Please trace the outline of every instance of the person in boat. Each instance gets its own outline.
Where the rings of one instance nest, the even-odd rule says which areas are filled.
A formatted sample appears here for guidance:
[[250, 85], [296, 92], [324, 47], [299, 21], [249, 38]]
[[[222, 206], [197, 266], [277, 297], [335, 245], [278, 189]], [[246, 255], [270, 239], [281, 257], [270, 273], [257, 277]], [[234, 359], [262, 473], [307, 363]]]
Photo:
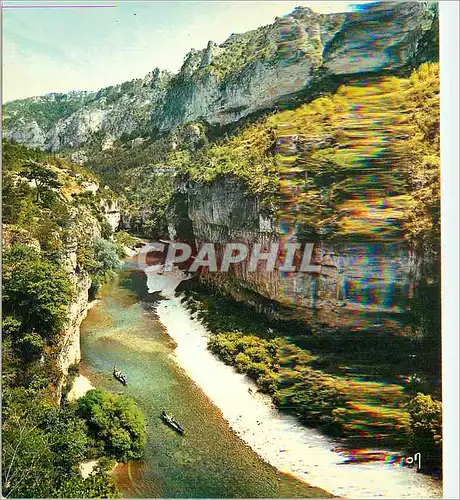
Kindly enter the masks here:
[[113, 376], [124, 385], [127, 385], [127, 379], [125, 375], [123, 375], [121, 371], [117, 370], [115, 366], [113, 366]]
[[185, 433], [184, 432], [184, 430], [182, 427], [171, 415], [167, 414], [165, 410], [163, 410], [161, 414], [161, 418], [169, 425], [174, 429], [181, 434]]

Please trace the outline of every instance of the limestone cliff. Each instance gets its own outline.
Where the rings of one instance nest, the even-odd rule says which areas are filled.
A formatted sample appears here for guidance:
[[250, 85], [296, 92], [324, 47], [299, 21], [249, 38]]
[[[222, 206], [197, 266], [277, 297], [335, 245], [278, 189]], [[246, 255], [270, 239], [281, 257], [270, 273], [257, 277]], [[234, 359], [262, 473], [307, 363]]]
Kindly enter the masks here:
[[[68, 309], [68, 318], [66, 326], [62, 333], [57, 361], [61, 374], [57, 387], [58, 398], [60, 396], [68, 374], [69, 367], [80, 362], [81, 357], [80, 342], [80, 326], [87, 313], [90, 289], [92, 285], [92, 280], [88, 272], [82, 269], [78, 261], [78, 251], [83, 241], [90, 241], [101, 237], [101, 223], [92, 210], [85, 207], [80, 207], [72, 211], [71, 228], [65, 241], [64, 266], [71, 280], [73, 289], [71, 302]], [[119, 201], [101, 198], [100, 202], [102, 219], [114, 230], [118, 227], [121, 216]]]
[[89, 274], [80, 268], [77, 257], [79, 242], [83, 239], [101, 237], [100, 222], [87, 210], [74, 210], [71, 230], [65, 244], [64, 266], [72, 283], [72, 299], [67, 312], [67, 322], [61, 337], [57, 361], [61, 375], [57, 385], [57, 394], [60, 399], [67, 376], [69, 367], [79, 363], [81, 358], [80, 341], [80, 325], [86, 316], [88, 304], [89, 292], [92, 283]]
[[[228, 273], [200, 273], [200, 279], [209, 286], [240, 301], [250, 304], [257, 310], [265, 313], [274, 318], [286, 318], [303, 320], [311, 326], [312, 330], [330, 328], [364, 329], [401, 328], [412, 296], [417, 269], [417, 262], [406, 244], [401, 242], [363, 243], [315, 243], [311, 263], [320, 267], [318, 272], [280, 272], [277, 265], [273, 271], [267, 271], [264, 264], [259, 265], [255, 273], [248, 270], [249, 258], [239, 264], [231, 265]], [[226, 177], [205, 185], [194, 183], [182, 187], [178, 186], [169, 216], [171, 237], [191, 242], [198, 248], [204, 243], [211, 242], [222, 246], [217, 252], [217, 259], [221, 257], [224, 244], [228, 242], [246, 243], [250, 249], [256, 243], [262, 243], [266, 250], [274, 243], [286, 241], [279, 221], [265, 210], [257, 196], [249, 194], [244, 185], [236, 179]], [[291, 236], [289, 243], [303, 242], [301, 238]]]
[[211, 42], [201, 51], [192, 50], [187, 56], [181, 70], [175, 75], [156, 69], [145, 77], [95, 92], [75, 92], [68, 94], [55, 94], [10, 102], [4, 106], [4, 137], [29, 145], [53, 151], [77, 148], [89, 144], [101, 149], [111, 148], [116, 139], [137, 139], [174, 128], [185, 123], [201, 120], [217, 126], [236, 122], [244, 117], [300, 97], [304, 100], [315, 93], [330, 87], [336, 81], [364, 73], [376, 73], [403, 70], [413, 63], [436, 57], [427, 44], [427, 37], [436, 32], [437, 14], [435, 3], [419, 2], [386, 2], [371, 5], [349, 14], [320, 15], [307, 8], [298, 8], [271, 24], [243, 34], [232, 34], [220, 47]]
[[[22, 268], [9, 273], [5, 286], [17, 287], [20, 291], [14, 299], [5, 299], [4, 307], [6, 312], [21, 328], [36, 329], [42, 343], [40, 350], [31, 357], [23, 356], [25, 362], [35, 363], [47, 373], [56, 398], [60, 400], [70, 366], [80, 362], [80, 325], [86, 314], [91, 286], [102, 279], [98, 272], [105, 267], [97, 250], [97, 244], [104, 244], [115, 254], [115, 246], [106, 241], [118, 226], [120, 219], [120, 203], [115, 194], [108, 189], [101, 189], [95, 176], [80, 167], [67, 163], [63, 158], [28, 149], [19, 144], [3, 141], [3, 188], [2, 193], [4, 204], [2, 227], [3, 248], [10, 250], [12, 255], [27, 246], [33, 249], [29, 262], [24, 257], [20, 257]], [[48, 323], [43, 326], [41, 317], [47, 317], [43, 310], [52, 311], [58, 322], [52, 331]], [[27, 310], [41, 307], [38, 317], [30, 319]], [[17, 307], [17, 297], [26, 297], [28, 307]], [[56, 272], [56, 282], [51, 289], [46, 289], [47, 281]], [[13, 336], [9, 334], [10, 342], [19, 342], [20, 334]], [[44, 264], [44, 268], [34, 268], [34, 262]], [[37, 178], [48, 180], [37, 187]], [[53, 302], [61, 294], [61, 302], [57, 305]], [[5, 266], [12, 265], [6, 257]]]

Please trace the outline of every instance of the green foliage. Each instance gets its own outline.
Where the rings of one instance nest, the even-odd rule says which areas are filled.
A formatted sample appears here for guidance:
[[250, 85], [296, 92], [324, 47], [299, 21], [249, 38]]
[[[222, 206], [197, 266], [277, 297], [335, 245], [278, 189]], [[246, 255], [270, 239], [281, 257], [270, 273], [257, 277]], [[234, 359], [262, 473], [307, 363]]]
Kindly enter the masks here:
[[119, 247], [116, 243], [107, 240], [103, 238], [96, 238], [92, 240], [82, 239], [79, 243], [77, 250], [77, 262], [80, 267], [88, 272], [91, 277], [93, 290], [96, 291], [101, 285], [114, 277], [116, 271], [121, 267], [122, 263], [119, 256], [120, 252]]
[[39, 359], [44, 350], [45, 344], [43, 338], [35, 331], [27, 332], [20, 336], [16, 340], [16, 347], [18, 350], [20, 357], [26, 361], [30, 361]]
[[92, 95], [84, 93], [66, 94], [55, 93], [51, 95], [42, 97], [38, 100], [25, 99], [15, 100], [7, 103], [3, 106], [4, 122], [5, 127], [12, 127], [17, 116], [22, 117], [27, 121], [36, 121], [38, 125], [45, 130], [49, 130], [59, 119], [64, 119], [80, 108], [83, 103]]
[[114, 276], [114, 272], [121, 267], [122, 263], [118, 255], [116, 243], [100, 238], [96, 238], [93, 242], [93, 249], [95, 262], [95, 266], [90, 271], [93, 281], [93, 285], [97, 286], [104, 282], [106, 282]]
[[27, 160], [21, 170], [21, 174], [27, 179], [34, 182], [35, 184], [37, 196], [37, 202], [40, 201], [40, 194], [46, 189], [58, 189], [61, 185], [58, 181], [58, 174], [48, 166], [32, 160]]
[[15, 178], [10, 171], [4, 169], [2, 177], [2, 219], [4, 224], [11, 224], [18, 220], [25, 203], [31, 198], [32, 191], [27, 182]]
[[374, 81], [341, 86], [333, 95], [325, 95], [296, 108], [274, 113], [253, 123], [235, 129], [232, 137], [208, 144], [194, 152], [173, 151], [166, 162], [196, 182], [211, 182], [219, 176], [235, 176], [285, 223], [298, 224], [301, 234], [310, 237], [349, 239], [409, 239], [415, 246], [421, 244], [433, 248], [439, 248], [439, 64], [425, 63], [408, 78], [387, 77]]
[[88, 477], [84, 479], [80, 476], [75, 476], [68, 480], [64, 480], [53, 496], [57, 498], [118, 498], [120, 495], [109, 472], [99, 465], [98, 464]]
[[[238, 372], [247, 374], [255, 380], [261, 391], [271, 394], [276, 405], [284, 411], [294, 414], [306, 425], [319, 428], [331, 435], [343, 437], [350, 445], [357, 447], [391, 447], [403, 449], [409, 447], [409, 414], [406, 407], [410, 385], [402, 382], [400, 374], [410, 374], [424, 366], [408, 362], [410, 352], [420, 352], [411, 338], [383, 333], [379, 335], [366, 332], [325, 332], [313, 336], [304, 323], [273, 321], [268, 325], [265, 315], [256, 313], [249, 307], [226, 298], [213, 296], [201, 289], [199, 293], [188, 292], [188, 305], [192, 311], [196, 311], [211, 333], [208, 345], [209, 349], [227, 364], [233, 365]], [[431, 385], [430, 390], [435, 390], [436, 386]]]
[[146, 439], [145, 423], [142, 414], [132, 399], [122, 396], [115, 396], [101, 390], [91, 390], [78, 400], [78, 412], [87, 422], [93, 437], [95, 449], [100, 452], [104, 450], [110, 456], [120, 461], [126, 461], [133, 458], [139, 458], [143, 455]]
[[3, 168], [12, 171], [14, 170], [19, 171], [22, 166], [25, 163], [30, 160], [38, 162], [42, 162], [46, 161], [47, 157], [46, 153], [45, 153], [39, 149], [28, 148], [19, 143], [14, 142], [3, 139], [2, 142], [2, 152]]
[[84, 421], [77, 417], [71, 407], [59, 408], [52, 404], [47, 393], [33, 389], [15, 388], [5, 387], [3, 395], [2, 418], [2, 479], [3, 493], [7, 496], [18, 498], [37, 498], [53, 496], [65, 483], [67, 491], [71, 491], [72, 484], [79, 484], [81, 479], [78, 469], [79, 462], [85, 459], [88, 441], [87, 430]]
[[148, 169], [142, 170], [131, 171], [130, 184], [127, 193], [131, 204], [127, 208], [130, 218], [131, 229], [137, 233], [150, 237], [158, 235], [164, 236], [167, 232], [166, 219], [166, 212], [172, 195], [174, 178], [170, 173], [149, 173]]
[[100, 222], [101, 230], [101, 235], [103, 239], [108, 240], [112, 237], [113, 233], [113, 230], [111, 224], [105, 218], [101, 218]]
[[[67, 309], [71, 298], [71, 283], [66, 273], [59, 264], [43, 260], [37, 251], [29, 247], [21, 245], [15, 245], [4, 251], [3, 260], [3, 306], [5, 315], [10, 315], [21, 324], [19, 329], [20, 333], [35, 332], [43, 339], [49, 339], [58, 334], [64, 325], [66, 320]], [[36, 343], [30, 335], [28, 342]]]
[[[86, 192], [82, 186], [86, 182], [94, 182], [94, 176], [80, 167], [69, 164], [60, 157], [47, 154], [7, 141], [3, 141], [3, 224], [8, 223], [7, 232], [10, 237], [9, 243], [39, 243], [44, 257], [60, 261], [64, 256], [64, 244], [76, 237], [82, 240], [89, 231], [88, 223], [97, 224], [95, 219], [99, 219], [101, 227], [106, 220], [101, 211], [100, 195]], [[110, 190], [104, 190], [104, 196], [110, 196]], [[26, 179], [30, 179], [30, 186]], [[34, 185], [38, 182], [38, 188]]]
[[273, 135], [263, 123], [250, 126], [240, 134], [229, 141], [219, 144], [211, 144], [199, 150], [192, 156], [180, 152], [171, 154], [167, 163], [174, 165], [176, 169], [186, 174], [193, 180], [199, 182], [210, 182], [222, 175], [233, 175], [243, 180], [248, 186], [251, 192], [258, 194], [264, 199], [269, 200], [273, 199], [276, 194], [278, 181], [276, 174], [275, 158], [269, 151], [273, 143]]
[[425, 466], [436, 467], [440, 467], [442, 460], [442, 402], [434, 400], [430, 395], [419, 393], [408, 403], [410, 418], [410, 444], [412, 451], [421, 453]]
[[133, 236], [128, 233], [124, 231], [119, 231], [114, 234], [114, 239], [117, 246], [118, 255], [122, 258], [126, 257], [125, 247], [132, 249], [141, 245], [142, 245], [142, 240]]
[[407, 101], [407, 105], [411, 111], [410, 118], [413, 128], [408, 144], [410, 155], [410, 187], [412, 191], [412, 197], [408, 210], [407, 220], [405, 224], [409, 239], [416, 247], [433, 250], [439, 253], [440, 243], [440, 111], [439, 64], [425, 63], [410, 76], [411, 89]]
[[208, 344], [208, 348], [226, 363], [234, 366], [240, 373], [246, 373], [256, 381], [262, 391], [269, 393], [274, 393], [277, 387], [278, 381], [278, 376], [277, 372], [278, 368], [276, 359], [273, 355], [273, 348], [276, 352], [277, 346], [277, 342], [273, 340], [269, 341], [260, 338], [254, 335], [244, 335], [238, 332], [222, 332], [211, 337]]
[[[83, 180], [90, 178], [82, 171], [74, 169], [61, 159], [8, 142], [4, 142], [3, 155], [3, 204], [4, 222], [9, 223], [3, 226], [3, 259], [2, 420], [2, 491], [6, 497], [27, 498], [64, 497], [68, 498], [113, 497], [118, 495], [106, 469], [100, 467], [87, 479], [82, 478], [78, 466], [93, 450], [93, 441], [84, 420], [76, 415], [76, 409], [73, 405], [56, 406], [56, 389], [62, 377], [62, 372], [57, 360], [61, 347], [61, 332], [65, 326], [72, 296], [73, 284], [64, 265], [67, 254], [63, 251], [78, 241], [77, 273], [92, 269], [99, 280], [106, 279], [119, 264], [115, 245], [104, 241], [88, 242], [91, 229], [83, 226], [89, 222], [96, 224], [99, 213], [99, 200], [92, 200], [84, 206], [74, 194], [79, 191]], [[24, 179], [32, 180], [39, 188], [30, 187]]]

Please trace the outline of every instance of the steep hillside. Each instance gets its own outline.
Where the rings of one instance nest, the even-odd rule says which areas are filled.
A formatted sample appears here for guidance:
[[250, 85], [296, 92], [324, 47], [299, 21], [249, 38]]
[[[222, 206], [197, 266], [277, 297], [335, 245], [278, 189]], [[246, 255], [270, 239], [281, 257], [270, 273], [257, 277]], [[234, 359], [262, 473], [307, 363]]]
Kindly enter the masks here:
[[[317, 264], [323, 265], [319, 276], [273, 271], [248, 272], [246, 261], [229, 272], [239, 279], [204, 274], [203, 279], [217, 281], [221, 289], [229, 278], [228, 289], [250, 301], [264, 301], [258, 295], [285, 305], [298, 306], [290, 313], [308, 317], [314, 324], [347, 325], [359, 329], [399, 323], [408, 307], [422, 253], [428, 261], [435, 262], [439, 249], [439, 75], [437, 64], [425, 64], [407, 79], [391, 77], [342, 87], [332, 96], [319, 98], [294, 110], [277, 113], [243, 129], [233, 138], [203, 147], [193, 154], [171, 153], [169, 162], [185, 175], [176, 190], [170, 210], [170, 229], [175, 237], [192, 238], [197, 247], [206, 242], [224, 243], [228, 241], [261, 242], [266, 246], [276, 242], [317, 242]], [[189, 230], [184, 230], [185, 220], [189, 219]]]
[[[205, 286], [189, 293], [190, 303], [212, 332], [209, 348], [226, 363], [255, 379], [261, 391], [271, 393], [277, 407], [294, 414], [303, 422], [345, 439], [346, 445], [358, 448], [390, 446], [395, 449], [423, 447], [427, 459], [424, 470], [439, 470], [441, 461], [440, 344], [440, 305], [439, 64], [424, 63], [406, 78], [392, 76], [358, 79], [340, 87], [333, 95], [323, 96], [289, 111], [276, 112], [236, 131], [232, 137], [210, 143], [194, 152], [188, 150], [170, 153], [168, 164], [179, 170], [168, 213], [170, 239], [190, 242], [197, 249], [207, 242], [214, 243], [219, 264], [226, 242], [240, 242], [251, 248], [260, 243], [265, 251], [285, 243], [314, 243], [311, 262], [318, 268], [309, 272], [280, 270], [284, 253], [279, 251], [280, 262], [271, 271], [263, 264], [251, 271], [248, 258], [231, 266], [228, 272], [210, 272], [203, 266], [198, 280]], [[301, 261], [300, 250], [292, 261]], [[427, 418], [427, 427], [418, 420]]]
[[[118, 200], [109, 189], [100, 189], [97, 178], [80, 167], [68, 163], [59, 157], [3, 141], [2, 205], [2, 491], [6, 498], [61, 498], [118, 497], [118, 492], [109, 473], [115, 462], [141, 457], [145, 441], [145, 428], [142, 415], [131, 399], [93, 390], [76, 402], [68, 401], [67, 394], [76, 376], [80, 359], [80, 325], [87, 312], [89, 298], [101, 284], [110, 279], [121, 264], [122, 247], [113, 241], [113, 231], [118, 226], [119, 216]], [[81, 474], [81, 463], [89, 459], [100, 459], [98, 466], [87, 476]], [[124, 434], [123, 444], [112, 437]]]
[[[85, 316], [91, 286], [94, 290], [105, 278], [103, 265], [98, 260], [98, 245], [116, 246], [109, 241], [118, 225], [120, 217], [119, 201], [110, 190], [100, 190], [97, 178], [80, 167], [67, 163], [59, 157], [53, 157], [36, 150], [30, 150], [21, 145], [4, 142], [3, 147], [2, 199], [3, 203], [3, 248], [5, 253], [30, 252], [30, 257], [50, 261], [68, 282], [68, 298], [62, 302], [59, 323], [55, 331], [44, 331], [45, 343], [41, 346], [46, 350], [33, 356], [32, 367], [43, 353], [43, 363], [49, 363], [54, 375], [50, 383], [54, 386], [56, 399], [60, 399], [69, 367], [80, 361], [79, 325]], [[4, 296], [3, 309], [4, 318], [18, 320], [25, 312], [15, 300], [34, 300], [16, 284], [14, 294], [10, 297], [7, 292]], [[39, 311], [36, 316], [21, 319], [20, 331], [32, 325], [38, 331]], [[18, 274], [10, 275], [6, 264], [4, 279], [5, 287], [12, 286]], [[17, 331], [12, 337], [13, 348], [17, 349], [15, 343], [21, 340]], [[21, 264], [24, 268], [20, 272], [27, 274], [27, 260]], [[46, 341], [53, 341], [48, 347]]]
[[[219, 47], [211, 41], [205, 49], [188, 53], [180, 72], [175, 75], [156, 69], [143, 78], [93, 92], [74, 92], [66, 95], [56, 94], [10, 102], [4, 106], [4, 137], [32, 146], [53, 151], [78, 148], [90, 144], [99, 149], [110, 149], [116, 139], [142, 139], [192, 121], [201, 121], [220, 126], [237, 122], [242, 118], [278, 105], [307, 99], [320, 90], [336, 86], [339, 81], [358, 74], [404, 70], [413, 63], [435, 57], [426, 42], [437, 23], [436, 8], [429, 4], [408, 2], [391, 4], [374, 4], [357, 12], [341, 15], [318, 15], [308, 8], [297, 8], [289, 15], [276, 19], [273, 24], [242, 34], [234, 34]], [[375, 38], [368, 41], [369, 29]]]
[[[60, 400], [70, 366], [79, 360], [78, 327], [86, 311], [88, 293], [109, 277], [122, 253], [111, 237], [116, 226], [147, 237], [189, 242], [195, 251], [204, 243], [215, 243], [219, 262], [226, 243], [235, 242], [277, 249], [279, 262], [271, 271], [262, 262], [252, 271], [247, 258], [224, 272], [210, 272], [204, 267], [186, 285], [189, 307], [195, 308], [210, 330], [209, 348], [224, 361], [250, 376], [280, 409], [294, 413], [302, 422], [341, 437], [357, 447], [394, 447], [424, 454], [427, 469], [439, 469], [441, 458], [440, 320], [440, 166], [438, 28], [435, 2], [378, 2], [344, 15], [320, 15], [302, 7], [268, 25], [189, 53], [177, 75], [155, 69], [145, 77], [94, 92], [54, 94], [11, 102], [4, 106], [3, 232], [5, 253], [4, 362], [12, 409], [25, 390], [55, 402]], [[284, 243], [312, 244], [311, 271], [279, 269], [285, 257]], [[8, 420], [13, 444], [17, 438], [14, 418]], [[58, 491], [66, 497], [65, 485], [56, 477]], [[297, 264], [302, 258], [300, 249], [292, 257]]]

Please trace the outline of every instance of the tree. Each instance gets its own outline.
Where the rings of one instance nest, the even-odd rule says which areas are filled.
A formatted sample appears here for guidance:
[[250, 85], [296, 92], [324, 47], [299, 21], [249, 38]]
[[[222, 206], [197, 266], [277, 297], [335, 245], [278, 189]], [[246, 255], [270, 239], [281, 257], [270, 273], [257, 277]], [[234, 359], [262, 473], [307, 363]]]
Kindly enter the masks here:
[[16, 222], [21, 212], [24, 203], [26, 199], [31, 197], [31, 190], [27, 182], [16, 179], [13, 176], [10, 171], [2, 171], [2, 222], [5, 224], [12, 224]]
[[93, 288], [97, 290], [100, 285], [113, 277], [114, 271], [121, 267], [122, 263], [118, 255], [118, 250], [116, 244], [102, 238], [97, 238], [92, 242], [92, 247], [88, 250], [92, 257], [87, 260], [88, 269], [92, 277]]
[[101, 466], [98, 464], [91, 474], [86, 478], [76, 474], [65, 480], [61, 486], [55, 492], [53, 497], [58, 498], [118, 498], [119, 496], [118, 491], [109, 473]]
[[442, 402], [434, 400], [430, 395], [419, 393], [410, 402], [408, 407], [410, 416], [410, 439], [411, 449], [415, 452], [420, 452], [423, 458], [423, 464], [428, 467], [440, 466], [442, 458]]
[[71, 298], [72, 287], [69, 277], [60, 264], [51, 261], [41, 260], [40, 253], [33, 248], [23, 245], [15, 245], [4, 251], [3, 266], [3, 314], [11, 317], [21, 325], [16, 328], [21, 334], [35, 330], [42, 338], [49, 339], [60, 332], [66, 321], [67, 311]]
[[31, 159], [26, 161], [22, 168], [22, 175], [29, 180], [35, 182], [37, 193], [36, 201], [40, 202], [40, 194], [46, 189], [55, 189], [60, 187], [61, 185], [58, 179], [58, 174], [48, 166]]
[[38, 391], [34, 389], [14, 388], [6, 387], [3, 394], [2, 423], [2, 480], [3, 492], [6, 497], [25, 498], [37, 498], [53, 496], [53, 492], [59, 489], [64, 481], [71, 481], [79, 476], [78, 463], [85, 459], [88, 439], [85, 422], [76, 416], [74, 409], [70, 407], [60, 408], [52, 404], [46, 391]]
[[34, 330], [30, 331], [32, 332], [27, 332], [17, 339], [16, 343], [16, 347], [20, 358], [28, 362], [34, 360], [39, 359], [45, 347], [45, 343], [42, 337]]
[[23, 419], [13, 413], [9, 419], [3, 421], [2, 436], [2, 486], [3, 494], [6, 498], [11, 497], [15, 498], [40, 497], [46, 496], [52, 487], [52, 461], [53, 457], [43, 432], [30, 418]]
[[84, 479], [80, 473], [79, 464], [88, 457], [88, 445], [92, 438], [89, 434], [85, 421], [76, 415], [76, 404], [57, 407], [51, 402], [48, 390], [26, 389], [22, 387], [12, 388], [4, 383], [2, 399], [2, 492], [5, 498], [116, 498], [118, 492], [108, 472], [111, 463], [103, 458], [89, 477]]
[[144, 419], [134, 400], [123, 396], [116, 396], [101, 390], [95, 389], [89, 391], [78, 400], [78, 414], [85, 419], [93, 436], [95, 448], [100, 452], [104, 452], [117, 460], [125, 462], [133, 458], [139, 458], [143, 455], [146, 439], [146, 435]]

